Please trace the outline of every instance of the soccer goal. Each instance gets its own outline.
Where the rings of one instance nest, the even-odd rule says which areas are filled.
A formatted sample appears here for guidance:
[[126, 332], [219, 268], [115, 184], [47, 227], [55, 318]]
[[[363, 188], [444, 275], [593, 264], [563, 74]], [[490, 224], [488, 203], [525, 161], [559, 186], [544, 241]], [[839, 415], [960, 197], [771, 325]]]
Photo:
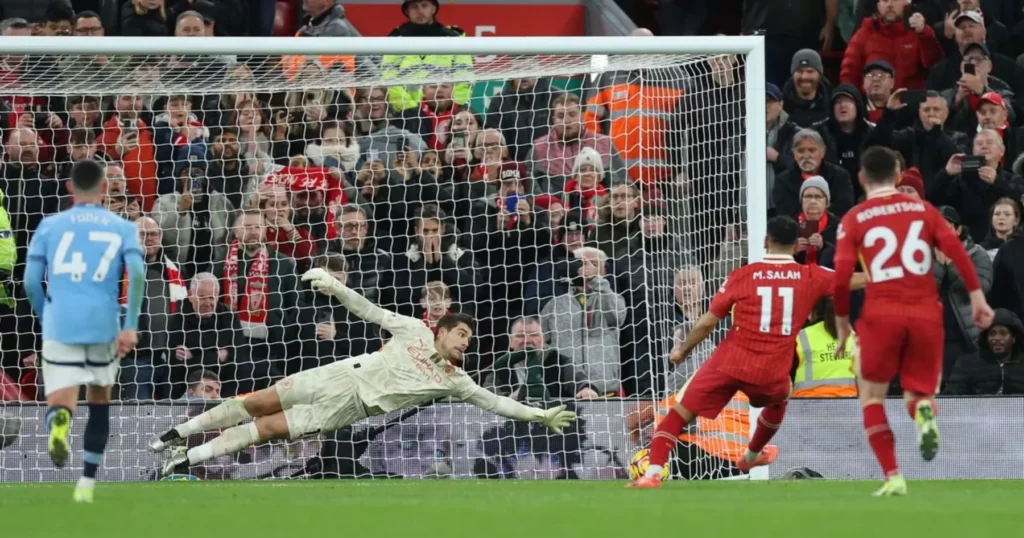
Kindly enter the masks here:
[[[41, 336], [19, 286], [28, 239], [41, 218], [71, 203], [65, 184], [72, 161], [93, 158], [108, 161], [106, 207], [138, 223], [149, 279], [138, 351], [123, 360], [102, 480], [152, 479], [157, 460], [145, 451], [146, 439], [198, 412], [210, 401], [266, 388], [282, 376], [378, 349], [389, 336], [303, 287], [296, 277], [311, 267], [326, 267], [373, 302], [431, 325], [448, 311], [470, 312], [478, 324], [464, 367], [487, 389], [543, 406], [559, 400], [575, 407], [581, 420], [562, 437], [446, 401], [301, 441], [272, 443], [190, 472], [203, 479], [306, 476], [623, 479], [633, 454], [646, 444], [667, 397], [677, 392], [725, 332], [676, 368], [668, 358], [730, 270], [762, 256], [766, 208], [764, 51], [761, 37], [627, 38], [28, 38], [3, 38], [2, 51], [13, 68], [0, 81], [5, 137], [3, 193], [11, 230], [0, 270], [9, 275], [2, 312], [3, 417], [21, 420], [21, 435], [0, 453], [0, 481], [72, 480], [81, 461], [59, 471], [48, 462], [38, 353]], [[687, 479], [726, 478], [755, 420], [738, 400], [722, 419], [696, 424], [673, 460], [677, 476]], [[86, 421], [77, 416], [74, 446]]]

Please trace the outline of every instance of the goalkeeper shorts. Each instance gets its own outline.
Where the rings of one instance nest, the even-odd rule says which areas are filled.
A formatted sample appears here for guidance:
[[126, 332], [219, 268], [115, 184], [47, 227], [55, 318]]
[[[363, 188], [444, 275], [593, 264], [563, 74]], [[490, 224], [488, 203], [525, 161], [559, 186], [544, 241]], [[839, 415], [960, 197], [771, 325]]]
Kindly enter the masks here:
[[332, 364], [298, 373], [281, 380], [276, 386], [278, 394], [288, 426], [290, 439], [294, 439], [339, 429], [366, 418], [365, 410], [358, 395], [356, 383], [351, 374], [351, 369], [339, 361]]

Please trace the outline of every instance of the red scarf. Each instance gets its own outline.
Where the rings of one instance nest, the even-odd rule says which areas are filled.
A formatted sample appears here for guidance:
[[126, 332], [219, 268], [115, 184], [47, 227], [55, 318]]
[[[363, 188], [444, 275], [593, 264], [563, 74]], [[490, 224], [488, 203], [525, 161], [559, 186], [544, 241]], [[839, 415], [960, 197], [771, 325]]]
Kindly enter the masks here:
[[429, 107], [426, 103], [422, 103], [420, 108], [421, 118], [428, 119], [431, 123], [430, 134], [427, 140], [428, 147], [436, 151], [440, 151], [445, 149], [447, 145], [447, 141], [445, 135], [450, 129], [451, 122], [455, 114], [458, 110], [458, 106], [454, 104], [448, 111], [438, 114]]
[[577, 179], [572, 179], [565, 184], [565, 193], [570, 194], [577, 192], [581, 195], [582, 209], [585, 217], [592, 222], [596, 222], [597, 218], [597, 209], [595, 201], [597, 197], [605, 197], [607, 190], [603, 184], [597, 183], [595, 187], [591, 189], [583, 190], [579, 189], [579, 183]]
[[239, 320], [243, 328], [255, 326], [266, 326], [269, 290], [269, 254], [266, 246], [261, 246], [259, 251], [249, 264], [247, 274], [245, 278], [245, 288], [244, 295], [239, 296], [238, 282], [239, 270], [240, 242], [236, 240], [231, 243], [224, 265], [222, 278], [224, 281], [222, 289], [226, 291], [224, 302], [238, 313]]
[[[805, 251], [807, 265], [817, 265], [818, 248], [808, 245]], [[817, 233], [822, 234], [828, 225], [828, 212], [826, 211], [818, 222], [818, 228]], [[802, 224], [807, 220], [802, 211], [798, 217], [798, 222]]]
[[327, 234], [326, 239], [331, 240], [337, 237], [338, 233], [335, 225], [334, 206], [346, 205], [350, 202], [345, 194], [343, 184], [329, 172], [328, 168], [316, 167], [284, 167], [266, 177], [263, 183], [269, 185], [280, 185], [292, 192], [306, 190], [320, 190], [324, 191], [325, 206], [329, 209], [326, 213]]
[[[188, 294], [186, 284], [181, 275], [180, 271], [172, 261], [167, 256], [163, 256], [165, 282], [168, 284], [169, 313], [176, 313], [178, 309], [178, 303], [187, 298]], [[120, 303], [123, 306], [127, 305], [128, 293], [128, 277], [127, 270], [125, 269], [122, 280]]]

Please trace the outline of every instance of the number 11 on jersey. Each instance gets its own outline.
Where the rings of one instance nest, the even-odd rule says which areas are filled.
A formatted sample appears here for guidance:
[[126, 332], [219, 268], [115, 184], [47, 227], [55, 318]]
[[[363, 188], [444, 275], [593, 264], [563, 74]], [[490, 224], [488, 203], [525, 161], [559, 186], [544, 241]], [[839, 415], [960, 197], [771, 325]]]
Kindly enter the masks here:
[[764, 286], [765, 287], [757, 287], [756, 291], [761, 300], [760, 323], [760, 331], [764, 333], [771, 333], [774, 302], [776, 296], [780, 298], [782, 302], [782, 314], [780, 334], [785, 335], [791, 335], [793, 325], [794, 291], [793, 287], [784, 287], [776, 288]]

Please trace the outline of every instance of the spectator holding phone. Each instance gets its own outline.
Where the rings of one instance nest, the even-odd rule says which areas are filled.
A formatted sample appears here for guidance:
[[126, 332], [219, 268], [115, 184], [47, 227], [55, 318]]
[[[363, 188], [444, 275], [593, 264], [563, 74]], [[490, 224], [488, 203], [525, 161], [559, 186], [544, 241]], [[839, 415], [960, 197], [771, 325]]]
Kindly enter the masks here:
[[800, 231], [795, 259], [800, 263], [832, 267], [836, 240], [836, 232], [840, 219], [834, 214], [828, 211], [830, 191], [828, 184], [823, 178], [816, 176], [806, 180], [801, 184], [800, 194], [802, 211], [797, 215]]
[[1005, 150], [1001, 136], [994, 130], [982, 130], [975, 134], [971, 156], [960, 153], [951, 156], [944, 170], [939, 173], [936, 181], [940, 187], [944, 185], [944, 191], [939, 198], [958, 210], [964, 226], [970, 233], [971, 237], [985, 238], [989, 228], [989, 207], [1001, 198], [1006, 197], [1019, 200], [1024, 192], [1020, 185], [1010, 182], [1011, 176], [1002, 166]]
[[976, 112], [982, 102], [982, 96], [990, 92], [995, 92], [1001, 95], [1010, 114], [1009, 118], [1013, 122], [1012, 103], [1013, 94], [1008, 83], [992, 75], [992, 65], [991, 54], [987, 46], [981, 43], [972, 43], [965, 47], [961, 63], [961, 76], [954, 86], [943, 91], [942, 96], [951, 104], [948, 125], [955, 130], [970, 133], [976, 132], [977, 126]]

